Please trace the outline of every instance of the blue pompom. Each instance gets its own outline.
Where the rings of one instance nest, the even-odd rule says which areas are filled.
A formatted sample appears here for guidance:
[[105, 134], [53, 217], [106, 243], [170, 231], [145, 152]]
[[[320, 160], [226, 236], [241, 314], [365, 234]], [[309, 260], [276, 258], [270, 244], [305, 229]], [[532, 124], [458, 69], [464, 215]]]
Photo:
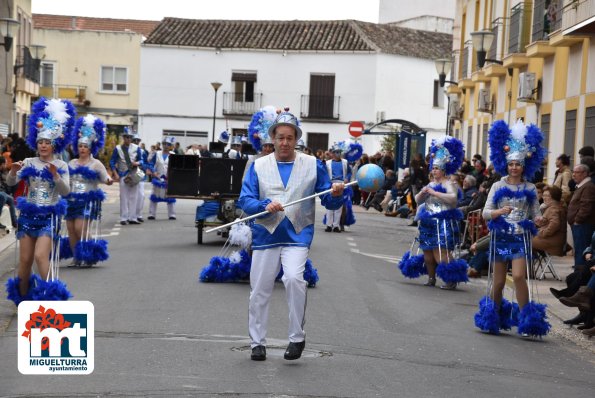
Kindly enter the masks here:
[[38, 286], [33, 290], [32, 296], [33, 300], [46, 301], [63, 301], [67, 300], [73, 296], [69, 291], [66, 284], [60, 280], [46, 281], [40, 279]]
[[547, 320], [546, 308], [547, 308], [545, 304], [541, 304], [531, 301], [523, 307], [520, 313], [519, 317], [518, 334], [526, 334], [533, 337], [542, 337], [546, 335], [552, 327]]
[[20, 280], [18, 276], [13, 278], [9, 278], [6, 283], [7, 299], [12, 300], [17, 306], [23, 301], [29, 301], [34, 300], [33, 295], [35, 290], [39, 285], [42, 279], [36, 274], [32, 274], [29, 279], [29, 286], [27, 294], [25, 296], [21, 296], [19, 288]]
[[312, 288], [316, 287], [316, 285], [319, 280], [317, 269], [313, 267], [312, 263], [310, 259], [307, 259], [305, 266], [304, 277], [304, 279], [307, 283], [307, 287]]
[[492, 299], [487, 296], [485, 296], [480, 299], [479, 304], [479, 310], [474, 316], [475, 326], [481, 330], [496, 335], [500, 333], [500, 317], [496, 308], [496, 304]]
[[501, 330], [510, 330], [514, 326], [518, 326], [518, 303], [513, 303], [503, 298], [501, 304], [499, 313], [500, 319], [500, 326]]
[[442, 262], [438, 264], [436, 271], [437, 276], [441, 278], [444, 282], [449, 283], [453, 283], [468, 282], [468, 278], [467, 273], [468, 266], [467, 262], [463, 259], [456, 259], [446, 263]]
[[354, 162], [360, 159], [363, 153], [363, 149], [362, 145], [356, 142], [354, 143], [350, 143], [345, 153], [345, 157], [348, 162]]
[[60, 249], [60, 259], [62, 260], [72, 258], [73, 256], [72, 248], [71, 248], [68, 236], [62, 236], [64, 237], [60, 237], [60, 243], [59, 241]]
[[401, 260], [398, 264], [398, 267], [403, 275], [407, 278], [414, 279], [427, 274], [427, 269], [425, 265], [424, 260], [423, 254], [412, 256], [409, 250], [403, 256]]
[[101, 239], [95, 240], [86, 240], [77, 242], [75, 249], [75, 259], [86, 262], [92, 264], [102, 261], [106, 261], [109, 257], [108, 250], [108, 241]]

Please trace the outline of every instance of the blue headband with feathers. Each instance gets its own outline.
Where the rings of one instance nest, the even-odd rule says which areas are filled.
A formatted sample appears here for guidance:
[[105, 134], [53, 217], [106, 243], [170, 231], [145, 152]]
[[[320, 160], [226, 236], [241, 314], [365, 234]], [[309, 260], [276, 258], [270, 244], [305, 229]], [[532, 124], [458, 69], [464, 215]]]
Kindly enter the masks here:
[[88, 116], [78, 118], [74, 127], [74, 131], [73, 152], [78, 156], [78, 145], [80, 141], [88, 145], [93, 156], [97, 157], [99, 150], [105, 145], [105, 131], [106, 125], [102, 120], [92, 115], [86, 115]]
[[436, 166], [443, 170], [447, 176], [456, 173], [463, 161], [464, 157], [464, 147], [462, 141], [450, 136], [446, 136], [441, 138], [432, 140], [432, 143], [430, 149], [430, 169]]
[[515, 133], [509, 128], [506, 122], [502, 120], [498, 120], [493, 123], [488, 133], [488, 141], [490, 148], [490, 159], [493, 164], [496, 171], [502, 175], [508, 175], [507, 165], [510, 161], [515, 160], [520, 162], [523, 166], [523, 177], [530, 180], [540, 168], [543, 161], [547, 153], [546, 149], [542, 147], [543, 135], [541, 131], [536, 125], [532, 124], [526, 126], [519, 121], [514, 126]]
[[76, 114], [75, 107], [68, 100], [48, 99], [41, 97], [32, 105], [31, 112], [27, 122], [28, 128], [28, 134], [26, 140], [27, 144], [33, 151], [37, 151], [37, 141], [40, 139], [46, 139], [50, 140], [54, 149], [54, 153], [61, 153], [72, 140], [72, 130], [75, 122]]

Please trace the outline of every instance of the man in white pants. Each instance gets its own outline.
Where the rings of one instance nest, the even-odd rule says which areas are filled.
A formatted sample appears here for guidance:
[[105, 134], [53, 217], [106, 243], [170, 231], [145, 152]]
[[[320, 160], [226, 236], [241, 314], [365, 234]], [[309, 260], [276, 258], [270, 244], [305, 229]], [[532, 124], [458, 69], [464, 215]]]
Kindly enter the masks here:
[[[351, 168], [348, 164], [347, 160], [341, 158], [342, 150], [335, 146], [332, 150], [333, 158], [326, 161], [326, 167], [332, 183], [341, 182], [348, 183], [351, 179]], [[342, 208], [340, 208], [335, 210], [327, 209], [326, 214], [326, 227], [325, 232], [340, 232], [344, 229], [341, 223]]]
[[[145, 221], [142, 215], [145, 199], [145, 183], [146, 177], [139, 182], [138, 186], [136, 210], [135, 214], [137, 221], [141, 223]], [[147, 173], [146, 165], [147, 161], [147, 155], [145, 151], [144, 152], [141, 147], [141, 152], [142, 160], [141, 164], [145, 173]], [[138, 133], [134, 133], [132, 139], [132, 143], [140, 147], [141, 139]]]
[[122, 225], [133, 224], [139, 224], [136, 212], [137, 207], [138, 183], [131, 175], [136, 172], [138, 167], [142, 168], [142, 158], [141, 149], [136, 145], [132, 143], [132, 132], [126, 127], [123, 134], [123, 144], [117, 145], [114, 149], [110, 162], [110, 167], [113, 180], [120, 183], [120, 222]]
[[150, 197], [149, 214], [148, 220], [155, 220], [158, 203], [162, 202], [167, 204], [168, 216], [169, 220], [176, 220], [176, 216], [174, 206], [176, 199], [166, 197], [167, 187], [167, 177], [170, 155], [174, 147], [175, 138], [172, 136], [167, 136], [162, 139], [163, 150], [151, 153], [148, 158], [148, 164], [149, 168], [147, 173], [153, 176], [152, 183], [153, 189]]
[[275, 149], [274, 153], [255, 159], [244, 179], [239, 204], [246, 213], [253, 214], [267, 210], [270, 214], [256, 219], [252, 232], [253, 241], [252, 246], [253, 251], [250, 278], [251, 290], [249, 304], [249, 329], [252, 351], [251, 360], [265, 360], [269, 302], [273, 291], [275, 279], [282, 265], [284, 274], [282, 280], [285, 286], [289, 312], [289, 344], [284, 355], [285, 360], [299, 359], [305, 346], [305, 335], [304, 328], [307, 284], [303, 277], [306, 262], [314, 231], [315, 198], [283, 209], [282, 203], [287, 203], [332, 188], [332, 193], [321, 195], [322, 205], [332, 209], [341, 208], [343, 201], [344, 183], [332, 184], [324, 165], [311, 156], [296, 152], [294, 148], [302, 133], [296, 118], [287, 111], [280, 113], [269, 130]]

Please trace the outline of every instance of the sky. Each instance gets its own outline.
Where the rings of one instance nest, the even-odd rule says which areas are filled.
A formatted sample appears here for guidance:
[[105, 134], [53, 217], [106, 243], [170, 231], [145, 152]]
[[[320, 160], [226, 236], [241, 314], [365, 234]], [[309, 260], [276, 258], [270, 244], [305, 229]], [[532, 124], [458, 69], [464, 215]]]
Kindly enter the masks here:
[[195, 19], [204, 19], [293, 20], [329, 20], [352, 19], [370, 22], [378, 22], [378, 0], [222, 0], [70, 0], [32, 0], [32, 12], [40, 14], [69, 15], [109, 18], [160, 20], [165, 17], [177, 17]]

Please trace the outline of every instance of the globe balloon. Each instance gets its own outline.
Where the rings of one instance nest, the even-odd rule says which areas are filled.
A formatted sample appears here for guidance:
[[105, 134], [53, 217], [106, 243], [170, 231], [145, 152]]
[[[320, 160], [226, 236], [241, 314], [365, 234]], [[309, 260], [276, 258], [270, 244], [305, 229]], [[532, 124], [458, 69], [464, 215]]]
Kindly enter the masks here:
[[374, 164], [367, 164], [362, 167], [358, 169], [356, 176], [358, 183], [359, 188], [364, 191], [369, 192], [375, 192], [380, 190], [385, 180], [385, 176], [383, 170], [378, 166]]

